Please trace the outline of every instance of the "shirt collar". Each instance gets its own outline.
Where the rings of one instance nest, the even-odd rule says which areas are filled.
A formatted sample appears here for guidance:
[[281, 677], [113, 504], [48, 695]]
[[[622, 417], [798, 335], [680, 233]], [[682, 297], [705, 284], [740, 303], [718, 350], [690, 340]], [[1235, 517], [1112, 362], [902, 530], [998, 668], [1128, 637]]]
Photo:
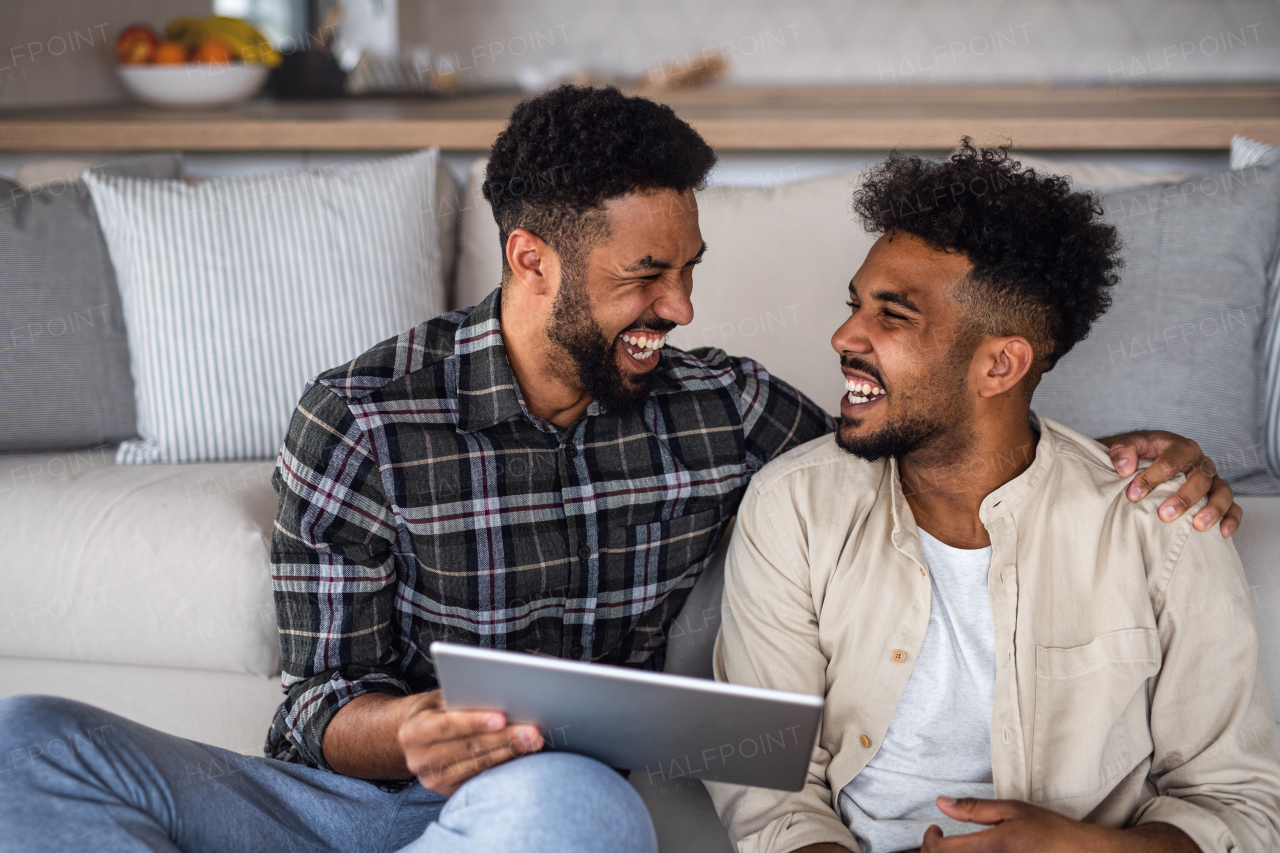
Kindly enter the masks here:
[[[1032, 426], [1039, 434], [1035, 448], [1035, 457], [1026, 471], [1001, 486], [986, 496], [980, 505], [979, 516], [984, 526], [989, 525], [994, 519], [1013, 511], [1040, 487], [1056, 459], [1057, 452], [1055, 439], [1033, 411], [1028, 415]], [[895, 547], [914, 558], [919, 552], [919, 537], [918, 530], [903, 491], [896, 459], [889, 458], [887, 468], [887, 475], [893, 524], [891, 537]], [[1011, 459], [1011, 464], [1016, 464], [1016, 460]], [[1021, 448], [1013, 452], [1020, 454]]]
[[457, 383], [458, 431], [467, 433], [481, 430], [523, 415], [537, 421], [525, 408], [508, 361], [502, 338], [499, 314], [502, 288], [497, 288], [473, 308], [467, 318], [455, 331], [454, 352], [458, 366]]
[[[1031, 427], [1039, 433], [1035, 446], [1035, 457], [1026, 471], [998, 488], [986, 496], [980, 505], [979, 516], [984, 525], [988, 525], [995, 519], [1016, 509], [1042, 486], [1057, 457], [1056, 440], [1034, 412], [1029, 412]], [[1022, 449], [1015, 449], [1013, 453], [1020, 453]]]

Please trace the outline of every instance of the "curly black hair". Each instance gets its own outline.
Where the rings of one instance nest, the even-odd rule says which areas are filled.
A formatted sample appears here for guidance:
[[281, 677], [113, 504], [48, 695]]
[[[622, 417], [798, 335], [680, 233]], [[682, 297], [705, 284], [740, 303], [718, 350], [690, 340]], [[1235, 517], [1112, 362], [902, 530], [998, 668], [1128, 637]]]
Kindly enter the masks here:
[[670, 189], [680, 192], [703, 188], [717, 157], [700, 135], [668, 106], [640, 97], [628, 96], [613, 87], [594, 88], [563, 85], [519, 103], [492, 148], [481, 193], [490, 204], [501, 234], [506, 274], [505, 245], [511, 231], [522, 227], [537, 235], [559, 252], [567, 264], [577, 263], [586, 248], [607, 233], [607, 223], [593, 213], [602, 209], [604, 201], [639, 190]]
[[962, 252], [972, 264], [972, 272], [956, 293], [973, 336], [1022, 334], [1030, 339], [1037, 358], [1030, 375], [1032, 390], [1039, 376], [1088, 335], [1091, 326], [1111, 305], [1111, 288], [1119, 281], [1120, 243], [1116, 228], [1102, 220], [1099, 199], [1088, 193], [1072, 191], [1068, 178], [1038, 173], [1010, 157], [1008, 146], [977, 150], [966, 136], [960, 148], [946, 161], [934, 161], [895, 152], [865, 175], [853, 198], [854, 210], [869, 233], [908, 232], [934, 248]]

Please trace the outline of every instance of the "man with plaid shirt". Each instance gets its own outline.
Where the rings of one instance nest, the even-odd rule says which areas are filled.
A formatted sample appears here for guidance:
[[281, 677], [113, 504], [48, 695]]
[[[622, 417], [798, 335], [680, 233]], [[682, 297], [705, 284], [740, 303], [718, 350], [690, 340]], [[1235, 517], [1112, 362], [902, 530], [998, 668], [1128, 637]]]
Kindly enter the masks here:
[[[835, 428], [831, 416], [757, 363], [713, 350], [683, 352], [664, 345], [667, 331], [692, 320], [692, 272], [704, 254], [693, 191], [705, 184], [716, 155], [670, 108], [612, 90], [563, 87], [518, 105], [492, 151], [484, 188], [503, 237], [503, 285], [477, 306], [428, 321], [317, 377], [304, 391], [279, 458], [274, 482], [281, 497], [271, 546], [286, 693], [260, 759], [165, 734], [81, 703], [33, 695], [0, 700], [0, 747], [112, 727], [99, 749], [40, 766], [41, 778], [0, 796], [0, 824], [21, 850], [282, 851], [657, 851], [654, 830], [638, 794], [613, 770], [582, 756], [546, 751], [536, 727], [508, 724], [501, 713], [445, 710], [426, 647], [437, 639], [657, 670], [663, 668], [666, 633], [736, 511], [750, 477], [772, 458]], [[1137, 453], [1164, 459], [1139, 478], [1142, 489], [1205, 460], [1194, 443], [1166, 434], [1133, 434], [1112, 449], [1122, 475], [1135, 469]], [[1210, 508], [1196, 517], [1202, 529], [1221, 516], [1224, 534], [1240, 522], [1228, 486], [1194, 473], [1176, 500], [1187, 508], [1212, 489]], [[192, 784], [189, 769], [213, 762], [227, 771]]]

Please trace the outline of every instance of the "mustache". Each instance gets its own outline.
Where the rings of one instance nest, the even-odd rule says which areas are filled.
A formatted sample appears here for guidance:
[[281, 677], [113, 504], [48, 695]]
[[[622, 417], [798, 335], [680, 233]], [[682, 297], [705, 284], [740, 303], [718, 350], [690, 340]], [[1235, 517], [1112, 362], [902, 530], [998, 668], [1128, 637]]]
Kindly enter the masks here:
[[842, 355], [840, 359], [841, 366], [848, 369], [860, 371], [871, 377], [883, 388], [888, 388], [879, 372], [875, 367], [865, 360], [853, 355]]
[[626, 328], [624, 331], [635, 330], [640, 330], [653, 331], [664, 335], [676, 328], [678, 324], [671, 321], [659, 319], [646, 320], [642, 318]]

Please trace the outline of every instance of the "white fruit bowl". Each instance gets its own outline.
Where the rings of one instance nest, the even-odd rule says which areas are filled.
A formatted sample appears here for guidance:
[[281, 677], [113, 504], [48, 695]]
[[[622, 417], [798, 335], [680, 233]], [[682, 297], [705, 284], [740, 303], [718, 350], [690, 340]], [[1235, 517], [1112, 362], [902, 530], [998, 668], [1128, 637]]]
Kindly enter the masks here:
[[248, 99], [259, 92], [269, 75], [269, 68], [263, 63], [186, 63], [170, 65], [149, 65], [117, 66], [117, 71], [124, 86], [134, 98], [145, 103], [162, 106], [199, 107], [230, 105]]

